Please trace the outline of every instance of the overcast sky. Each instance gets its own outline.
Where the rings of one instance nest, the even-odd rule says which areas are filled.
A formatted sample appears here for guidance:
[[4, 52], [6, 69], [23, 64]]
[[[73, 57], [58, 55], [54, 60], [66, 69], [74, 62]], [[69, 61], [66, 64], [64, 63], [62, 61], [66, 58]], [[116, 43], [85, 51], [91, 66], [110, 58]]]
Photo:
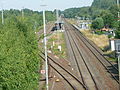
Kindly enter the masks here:
[[12, 9], [10, 8], [15, 9], [21, 9], [22, 7], [27, 8], [34, 10], [41, 11], [42, 9], [40, 5], [42, 4], [46, 4], [47, 5], [46, 9], [48, 10], [52, 10], [57, 9], [63, 10], [67, 8], [76, 7], [90, 6], [92, 4], [93, 0], [0, 0], [0, 10], [3, 4], [3, 8], [6, 9]]

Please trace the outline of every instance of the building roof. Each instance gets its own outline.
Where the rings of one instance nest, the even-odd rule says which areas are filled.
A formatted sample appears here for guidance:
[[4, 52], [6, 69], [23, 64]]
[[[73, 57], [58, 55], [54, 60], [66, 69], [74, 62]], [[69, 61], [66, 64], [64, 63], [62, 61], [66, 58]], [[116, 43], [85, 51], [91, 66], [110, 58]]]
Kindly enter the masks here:
[[102, 31], [110, 31], [110, 29], [109, 28], [105, 28], [105, 27], [100, 30]]

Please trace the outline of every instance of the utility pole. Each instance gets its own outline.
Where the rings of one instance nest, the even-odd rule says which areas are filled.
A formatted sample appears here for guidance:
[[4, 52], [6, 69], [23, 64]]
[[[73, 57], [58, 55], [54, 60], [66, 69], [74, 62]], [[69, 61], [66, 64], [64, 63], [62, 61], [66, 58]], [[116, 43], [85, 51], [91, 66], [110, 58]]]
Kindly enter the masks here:
[[120, 21], [119, 18], [120, 17], [119, 6], [120, 2], [119, 4], [119, 0], [117, 0], [118, 12], [118, 21]]
[[2, 4], [2, 23], [4, 26], [4, 14], [3, 3]]
[[4, 12], [2, 7], [2, 23], [4, 26]]
[[[48, 83], [48, 65], [47, 52], [47, 44], [46, 31], [46, 25], [45, 14], [45, 10], [43, 8], [43, 19], [44, 31], [44, 43], [45, 55], [45, 59], [46, 71], [46, 90], [49, 90]], [[40, 6], [45, 7], [47, 5], [42, 5]]]
[[24, 19], [24, 6], [22, 9], [22, 16]]
[[57, 8], [56, 11], [56, 19], [58, 22], [59, 13]]

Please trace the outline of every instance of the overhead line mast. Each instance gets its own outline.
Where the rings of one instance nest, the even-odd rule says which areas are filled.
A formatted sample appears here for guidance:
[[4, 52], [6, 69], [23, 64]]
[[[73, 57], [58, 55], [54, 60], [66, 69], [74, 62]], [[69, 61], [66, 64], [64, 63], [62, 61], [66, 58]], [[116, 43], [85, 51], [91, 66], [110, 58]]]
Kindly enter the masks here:
[[[43, 8], [43, 19], [44, 33], [44, 43], [45, 57], [45, 65], [46, 71], [45, 69], [46, 73], [46, 90], [49, 90], [49, 86], [48, 83], [49, 85], [48, 80], [48, 60], [47, 55], [48, 57], [47, 52], [47, 43], [46, 30], [46, 20], [45, 13], [45, 9]], [[43, 7], [47, 6], [48, 5], [40, 5]]]
[[2, 6], [2, 23], [4, 26], [4, 14], [3, 3]]
[[120, 17], [119, 6], [120, 3], [119, 0], [117, 0], [118, 12], [118, 21], [120, 21], [119, 19]]

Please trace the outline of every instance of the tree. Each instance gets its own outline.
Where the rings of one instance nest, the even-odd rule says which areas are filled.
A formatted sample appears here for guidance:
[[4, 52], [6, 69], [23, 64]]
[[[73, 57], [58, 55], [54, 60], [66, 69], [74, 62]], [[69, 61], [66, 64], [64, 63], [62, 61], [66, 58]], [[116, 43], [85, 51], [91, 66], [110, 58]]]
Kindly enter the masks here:
[[119, 21], [119, 26], [116, 31], [115, 34], [115, 38], [116, 38], [120, 39], [120, 23]]
[[109, 9], [111, 6], [116, 4], [116, 1], [114, 0], [94, 0], [92, 4], [92, 7], [94, 7], [102, 9]]
[[120, 8], [119, 10], [117, 5], [114, 5], [110, 7], [109, 10], [114, 16], [116, 19], [118, 16], [118, 10], [120, 13]]
[[92, 28], [95, 29], [100, 29], [104, 27], [104, 22], [102, 18], [100, 17], [96, 18], [92, 23]]
[[102, 17], [104, 21], [105, 27], [112, 28], [117, 28], [118, 26], [118, 22], [116, 22], [114, 15], [110, 13], [108, 13], [103, 16]]
[[90, 16], [89, 13], [89, 7], [83, 7], [79, 8], [71, 8], [67, 9], [62, 12], [66, 18], [75, 18], [75, 16], [82, 17], [86, 17], [84, 16], [89, 17]]
[[27, 28], [29, 26], [27, 26], [23, 23], [17, 19], [14, 20], [12, 17], [10, 22], [6, 22], [2, 29], [1, 27], [0, 30], [0, 66], [0, 90], [33, 90], [37, 89], [38, 84], [39, 74], [35, 71], [38, 71], [39, 61], [37, 40], [35, 36], [34, 31]]

